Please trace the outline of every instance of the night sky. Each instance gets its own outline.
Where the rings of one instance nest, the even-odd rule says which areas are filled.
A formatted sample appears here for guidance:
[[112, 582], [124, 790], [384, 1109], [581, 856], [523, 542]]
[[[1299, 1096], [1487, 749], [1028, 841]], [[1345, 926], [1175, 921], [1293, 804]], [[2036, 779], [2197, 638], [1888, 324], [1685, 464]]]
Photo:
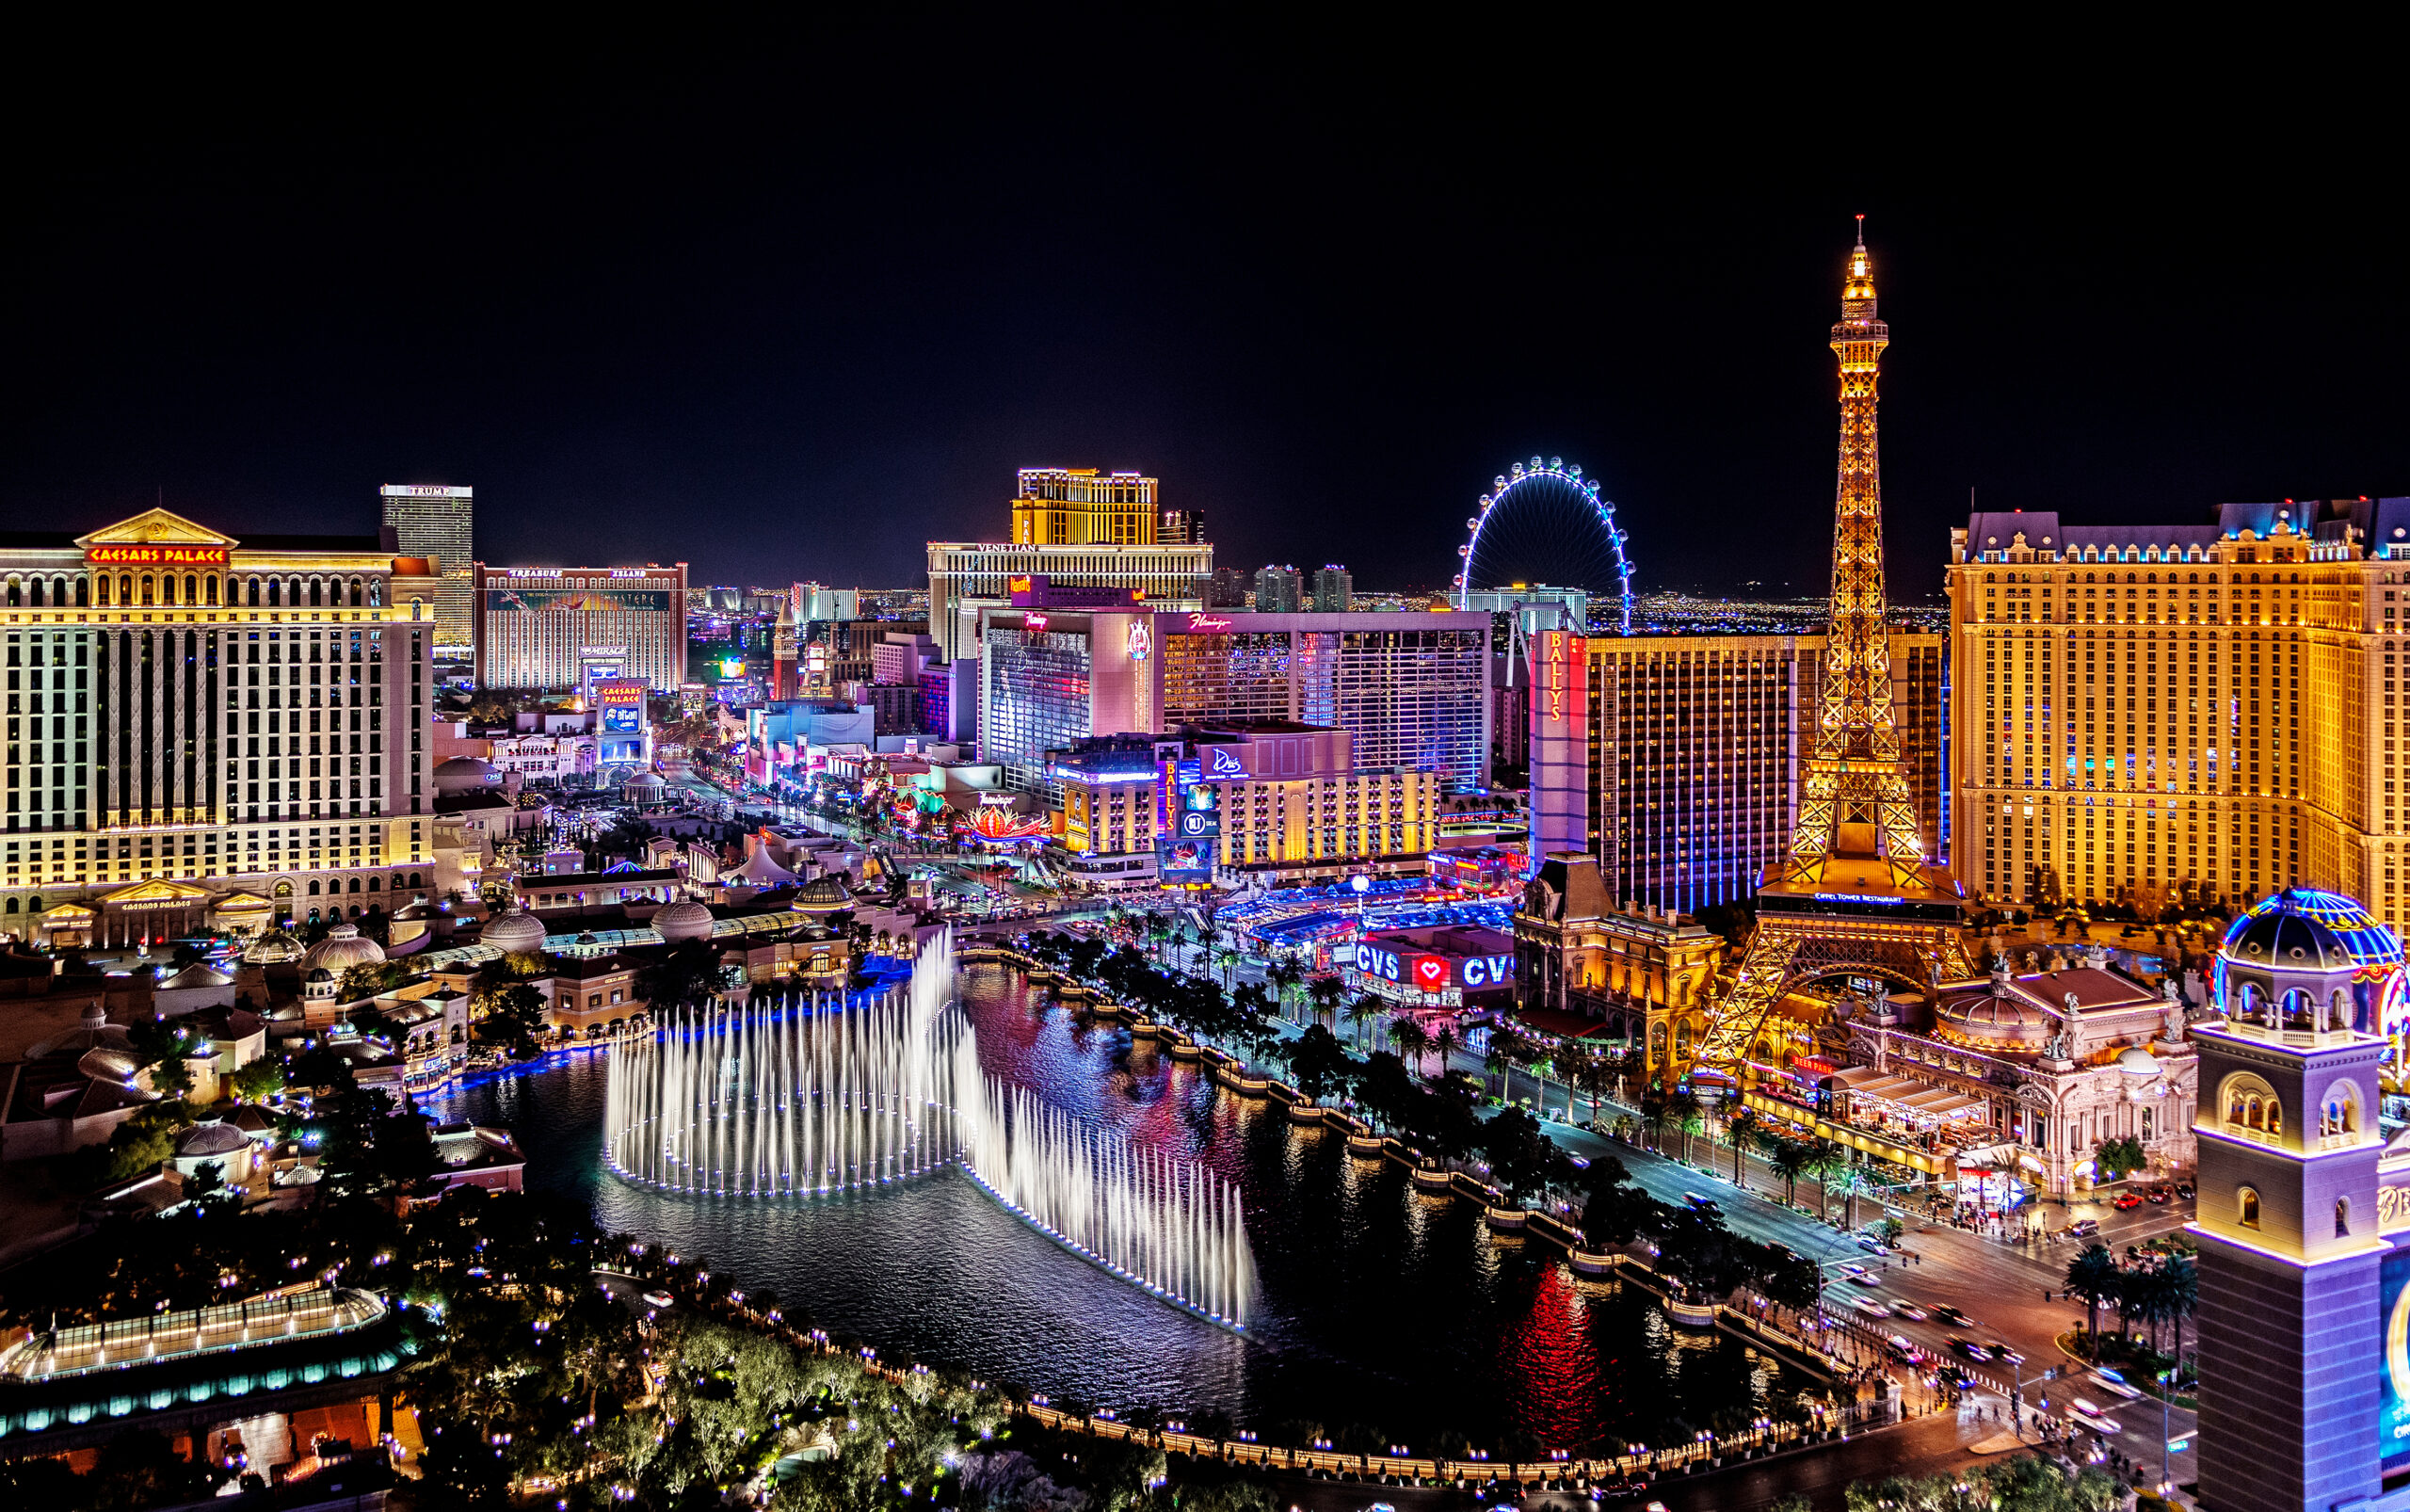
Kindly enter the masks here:
[[232, 530], [368, 530], [380, 482], [474, 484], [480, 555], [506, 564], [691, 561], [699, 581], [919, 584], [924, 539], [997, 538], [1017, 466], [1095, 465], [1157, 474], [1166, 506], [1203, 508], [1223, 565], [1347, 563], [1369, 587], [1445, 583], [1469, 505], [1511, 460], [1541, 453], [1582, 464], [1620, 506], [1643, 587], [1823, 589], [1836, 413], [1828, 339], [1854, 212], [1866, 212], [1891, 346], [1882, 411], [1892, 576], [1903, 598], [1928, 593], [1970, 486], [1983, 507], [2060, 508], [2077, 523], [2200, 520], [2219, 500], [2407, 492], [2402, 196], [2367, 144], [2393, 135], [2329, 102], [2250, 119], [2172, 87], [1872, 88], [1863, 114], [1833, 108], [1831, 89], [1679, 77], [1679, 58], [1599, 38], [1303, 35], [1283, 31], [970, 30], [933, 20], [882, 30], [610, 41], [353, 39], [338, 67], [260, 57], [224, 73], [158, 59], [63, 72], [8, 105], [10, 212], [0, 265], [0, 517], [86, 529], [154, 500]]

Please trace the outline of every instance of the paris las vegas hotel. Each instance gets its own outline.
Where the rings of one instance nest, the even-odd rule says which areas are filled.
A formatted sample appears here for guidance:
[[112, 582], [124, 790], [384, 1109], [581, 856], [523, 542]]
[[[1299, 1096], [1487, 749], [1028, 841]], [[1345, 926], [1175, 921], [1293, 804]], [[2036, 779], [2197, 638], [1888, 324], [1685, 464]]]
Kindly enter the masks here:
[[398, 555], [390, 529], [383, 536], [240, 536], [157, 508], [88, 533], [0, 532], [0, 650], [6, 664], [5, 800], [0, 821], [0, 935], [34, 943], [110, 945], [217, 927], [253, 928], [272, 917], [345, 916], [425, 897], [431, 875], [426, 735], [437, 580], [427, 560]]
[[2410, 497], [2223, 506], [2215, 523], [2119, 527], [2065, 525], [2054, 512], [1979, 513], [1953, 535], [1949, 578], [1952, 647], [1950, 776], [1953, 870], [1972, 893], [2009, 903], [2130, 902], [2149, 907], [2257, 897], [2303, 883], [2355, 895], [2399, 934], [2410, 910], [2400, 868], [2410, 829], [2402, 782], [2410, 728], [2397, 720], [2396, 667], [2410, 669]]

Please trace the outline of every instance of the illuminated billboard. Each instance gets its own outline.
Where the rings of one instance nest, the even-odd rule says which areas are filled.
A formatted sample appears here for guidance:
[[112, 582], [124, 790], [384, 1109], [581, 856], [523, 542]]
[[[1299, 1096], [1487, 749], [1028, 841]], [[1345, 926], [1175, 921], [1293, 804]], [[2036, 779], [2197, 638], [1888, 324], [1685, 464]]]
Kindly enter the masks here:
[[2383, 1327], [2383, 1370], [2378, 1424], [2379, 1452], [2383, 1472], [2389, 1473], [2410, 1464], [2410, 1249], [2397, 1249], [2386, 1254], [2380, 1266], [2381, 1318]]
[[229, 548], [222, 545], [208, 546], [177, 544], [96, 544], [87, 549], [86, 557], [87, 565], [103, 566], [193, 567], [200, 566], [223, 567], [229, 562]]
[[492, 592], [493, 609], [530, 612], [559, 610], [596, 612], [632, 611], [667, 612], [671, 606], [671, 593], [665, 589], [563, 590], [497, 589]]
[[1215, 863], [1221, 828], [1218, 812], [1214, 806], [1215, 790], [1200, 785], [1179, 789], [1170, 829], [1157, 844], [1160, 880], [1172, 885], [1202, 885], [1210, 882]]
[[636, 733], [640, 732], [641, 711], [639, 706], [605, 703], [601, 710], [601, 727], [605, 732], [619, 733]]

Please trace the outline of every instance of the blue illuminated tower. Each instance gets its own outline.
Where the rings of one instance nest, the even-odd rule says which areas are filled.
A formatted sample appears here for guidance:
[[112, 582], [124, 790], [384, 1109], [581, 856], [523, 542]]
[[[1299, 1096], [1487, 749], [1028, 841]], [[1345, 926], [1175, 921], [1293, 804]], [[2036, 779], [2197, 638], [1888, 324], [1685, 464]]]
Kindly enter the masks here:
[[2389, 953], [2398, 976], [2399, 947], [2353, 903], [2335, 894], [2295, 890], [2274, 895], [2234, 923], [2219, 951], [2214, 995], [2223, 1019], [2196, 1029], [2200, 1066], [2198, 1213], [2190, 1231], [2199, 1241], [2200, 1501], [2219, 1512], [2284, 1508], [2325, 1512], [2380, 1493], [2381, 1263], [2387, 1251], [2379, 1224], [2379, 1067], [2389, 1042], [2375, 1031], [2389, 975], [2367, 968]]

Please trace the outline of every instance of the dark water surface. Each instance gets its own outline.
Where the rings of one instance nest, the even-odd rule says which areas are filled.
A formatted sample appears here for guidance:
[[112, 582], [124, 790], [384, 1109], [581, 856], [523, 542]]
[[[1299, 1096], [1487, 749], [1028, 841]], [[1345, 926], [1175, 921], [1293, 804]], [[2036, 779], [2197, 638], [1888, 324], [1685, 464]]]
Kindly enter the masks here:
[[986, 1067], [1075, 1113], [1209, 1165], [1241, 1184], [1261, 1287], [1245, 1339], [1154, 1301], [1052, 1244], [949, 1170], [880, 1193], [796, 1200], [701, 1199], [632, 1187], [604, 1173], [599, 1159], [606, 1072], [602, 1052], [556, 1058], [540, 1070], [481, 1080], [432, 1102], [429, 1113], [511, 1126], [529, 1157], [528, 1185], [588, 1198], [602, 1225], [661, 1242], [804, 1307], [821, 1326], [1022, 1388], [1124, 1410], [1219, 1411], [1270, 1435], [1305, 1422], [1337, 1434], [1353, 1424], [1423, 1449], [1444, 1429], [1494, 1448], [1518, 1425], [1547, 1448], [1583, 1453], [1684, 1436], [1720, 1415], [1754, 1416], [1775, 1377], [1728, 1336], [1673, 1329], [1647, 1295], [1579, 1281], [1546, 1245], [1487, 1234], [1473, 1204], [1416, 1194], [1404, 1166], [1350, 1158], [1340, 1134], [1291, 1126], [1277, 1104], [1240, 1099], [1112, 1025], [1084, 1022], [1003, 967], [964, 967], [961, 988]]

